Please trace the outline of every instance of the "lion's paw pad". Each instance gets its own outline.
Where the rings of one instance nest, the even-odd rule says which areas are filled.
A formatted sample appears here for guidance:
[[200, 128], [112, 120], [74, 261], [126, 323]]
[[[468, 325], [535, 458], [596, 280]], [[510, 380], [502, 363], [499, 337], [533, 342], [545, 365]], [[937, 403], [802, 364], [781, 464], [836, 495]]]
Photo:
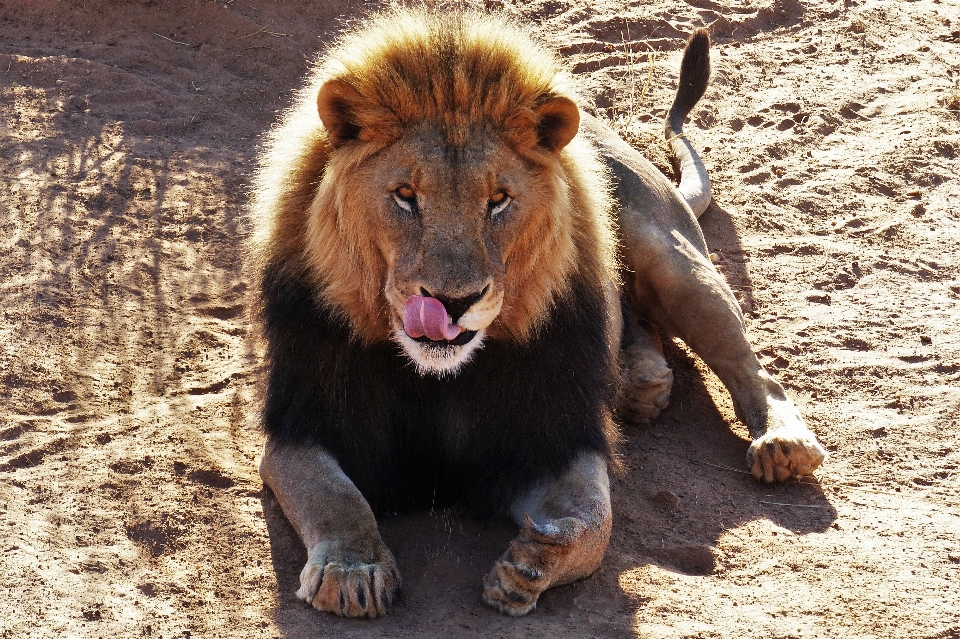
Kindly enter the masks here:
[[784, 428], [766, 434], [754, 441], [747, 452], [747, 464], [755, 476], [768, 482], [777, 481], [784, 481], [792, 477], [800, 477], [809, 475], [822, 464], [828, 454], [819, 443], [812, 432], [804, 428]]

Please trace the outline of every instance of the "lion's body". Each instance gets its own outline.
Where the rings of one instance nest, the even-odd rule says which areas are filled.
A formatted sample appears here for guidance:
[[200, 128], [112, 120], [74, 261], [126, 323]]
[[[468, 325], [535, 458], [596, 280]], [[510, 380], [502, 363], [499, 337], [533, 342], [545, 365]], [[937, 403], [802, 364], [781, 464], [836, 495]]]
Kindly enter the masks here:
[[[545, 589], [587, 576], [598, 566], [610, 536], [611, 517], [607, 463], [615, 458], [614, 404], [623, 365], [622, 415], [649, 421], [665, 405], [672, 379], [655, 336], [640, 319], [652, 320], [686, 340], [722, 377], [756, 440], [749, 453], [754, 473], [770, 480], [811, 471], [824, 456], [780, 388], [760, 367], [745, 338], [733, 295], [709, 262], [696, 220], [673, 186], [602, 124], [580, 116], [576, 98], [556, 58], [503, 19], [475, 14], [443, 14], [398, 10], [372, 18], [328, 53], [264, 146], [252, 207], [259, 320], [266, 343], [268, 378], [262, 421], [268, 438], [260, 471], [309, 550], [298, 595], [319, 609], [350, 616], [380, 616], [400, 584], [395, 562], [379, 536], [373, 513], [453, 501], [479, 512], [508, 511], [521, 526], [520, 534], [484, 581], [484, 600], [510, 615], [526, 614]], [[686, 57], [700, 73], [684, 72], [669, 131], [679, 133], [683, 118], [702, 93], [710, 71], [706, 33], [695, 37]], [[690, 191], [709, 201], [709, 184], [694, 179]], [[688, 144], [685, 161], [706, 176]]]

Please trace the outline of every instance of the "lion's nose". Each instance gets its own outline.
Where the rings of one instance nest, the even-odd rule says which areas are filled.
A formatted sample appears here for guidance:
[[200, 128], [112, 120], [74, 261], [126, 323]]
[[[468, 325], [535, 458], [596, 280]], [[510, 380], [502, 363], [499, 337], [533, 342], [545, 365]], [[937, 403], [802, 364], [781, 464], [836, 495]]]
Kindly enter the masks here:
[[490, 288], [489, 282], [480, 291], [470, 295], [462, 297], [453, 298], [438, 294], [434, 294], [422, 286], [420, 288], [420, 292], [422, 296], [435, 298], [441, 302], [445, 308], [453, 323], [457, 322], [461, 316], [465, 314], [473, 305], [479, 301], [486, 295]]

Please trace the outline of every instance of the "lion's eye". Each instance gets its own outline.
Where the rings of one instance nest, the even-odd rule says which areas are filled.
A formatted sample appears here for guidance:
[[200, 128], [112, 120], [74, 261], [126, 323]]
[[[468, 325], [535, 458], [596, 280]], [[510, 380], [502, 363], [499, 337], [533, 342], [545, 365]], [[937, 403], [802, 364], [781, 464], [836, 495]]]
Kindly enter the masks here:
[[503, 191], [497, 191], [488, 199], [488, 213], [491, 219], [495, 219], [508, 208], [512, 201], [512, 198]]
[[416, 193], [413, 188], [408, 185], [403, 185], [395, 190], [392, 194], [394, 200], [400, 208], [409, 213], [415, 213], [417, 209], [417, 200]]

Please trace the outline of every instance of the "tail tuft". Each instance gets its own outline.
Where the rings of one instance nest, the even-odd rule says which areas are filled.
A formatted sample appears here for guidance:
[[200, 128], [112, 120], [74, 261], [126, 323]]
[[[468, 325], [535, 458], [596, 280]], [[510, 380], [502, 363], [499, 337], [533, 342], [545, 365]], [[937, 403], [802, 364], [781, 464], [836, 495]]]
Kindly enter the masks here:
[[709, 31], [702, 27], [693, 33], [687, 43], [682, 60], [677, 94], [671, 107], [667, 119], [667, 138], [672, 137], [682, 132], [683, 121], [704, 94], [708, 85], [711, 73], [710, 57], [709, 53], [710, 45]]
[[705, 29], [697, 29], [688, 41], [682, 59], [677, 94], [665, 120], [665, 137], [673, 153], [680, 176], [678, 191], [695, 215], [699, 217], [708, 206], [712, 197], [709, 177], [701, 159], [690, 141], [683, 137], [682, 130], [684, 120], [705, 93], [711, 73], [709, 50], [710, 45], [709, 32]]

